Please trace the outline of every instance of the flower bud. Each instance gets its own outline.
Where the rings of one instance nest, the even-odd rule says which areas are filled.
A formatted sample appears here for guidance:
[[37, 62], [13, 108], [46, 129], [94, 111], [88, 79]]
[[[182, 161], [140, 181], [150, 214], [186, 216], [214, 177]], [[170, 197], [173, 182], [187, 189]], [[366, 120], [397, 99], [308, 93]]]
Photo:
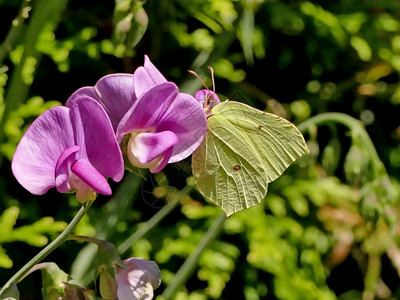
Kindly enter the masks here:
[[99, 273], [100, 280], [99, 278], [99, 282], [100, 281], [99, 287], [102, 298], [108, 300], [117, 299], [117, 283], [113, 276], [109, 275], [111, 274], [104, 269]]
[[87, 293], [84, 288], [74, 284], [69, 283], [69, 275], [60, 269], [55, 263], [51, 262], [47, 262], [35, 265], [27, 274], [28, 275], [36, 270], [41, 270], [42, 274], [42, 291], [43, 299], [50, 300], [68, 299], [75, 300], [88, 300], [89, 298]]

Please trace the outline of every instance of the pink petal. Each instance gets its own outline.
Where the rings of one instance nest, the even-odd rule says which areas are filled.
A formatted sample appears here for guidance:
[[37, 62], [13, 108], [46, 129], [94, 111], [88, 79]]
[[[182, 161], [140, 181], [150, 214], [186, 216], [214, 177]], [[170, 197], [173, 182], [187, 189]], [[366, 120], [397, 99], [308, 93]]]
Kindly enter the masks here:
[[132, 137], [128, 144], [127, 154], [130, 161], [134, 166], [145, 168], [150, 168], [151, 171], [155, 173], [164, 168], [171, 156], [173, 147], [178, 141], [176, 135], [170, 131], [163, 131], [165, 132], [151, 133], [140, 133], [134, 137]]
[[139, 98], [142, 94], [146, 92], [156, 85], [161, 84], [167, 82], [167, 81], [160, 71], [153, 65], [147, 55], [145, 55], [144, 67], [137, 68], [134, 74], [134, 81], [136, 97]]
[[116, 182], [122, 179], [124, 171], [123, 157], [109, 119], [106, 113], [99, 103], [87, 96], [83, 96], [75, 99], [71, 106], [71, 118], [74, 127], [76, 143], [83, 146], [81, 157], [86, 157], [97, 171], [105, 177], [112, 177]]
[[133, 104], [136, 100], [135, 92], [134, 79], [133, 74], [119, 73], [121, 74], [113, 74], [103, 77], [96, 83], [95, 88], [100, 96], [100, 102], [106, 110], [112, 120], [118, 120], [118, 123]]
[[80, 88], [73, 93], [68, 99], [65, 105], [68, 107], [70, 107], [71, 103], [77, 98], [83, 96], [88, 96], [97, 100], [98, 97], [99, 99], [99, 95], [96, 91], [93, 86], [86, 86], [81, 88]]
[[145, 131], [154, 129], [158, 124], [167, 110], [178, 94], [178, 88], [173, 82], [166, 82], [152, 88], [138, 99], [121, 121], [117, 130], [117, 136], [119, 140], [122, 140], [123, 135], [130, 133], [130, 132]]
[[121, 119], [136, 100], [134, 81], [134, 76], [131, 74], [119, 73], [117, 74], [111, 74], [103, 77], [98, 81], [94, 87], [83, 87], [71, 95], [66, 104], [68, 107], [77, 98], [81, 96], [88, 96], [98, 101], [103, 107], [107, 113], [113, 125], [113, 128], [116, 129]]
[[159, 268], [155, 262], [139, 258], [131, 258], [124, 260], [125, 268], [116, 267], [116, 278], [118, 285], [118, 299], [130, 300], [147, 299], [152, 299], [153, 295], [153, 290], [160, 286], [161, 280], [161, 273]]
[[165, 151], [161, 161], [157, 164], [149, 168], [150, 172], [155, 173], [157, 173], [161, 171], [168, 163], [172, 155], [173, 151], [174, 148], [172, 146]]
[[167, 82], [166, 78], [164, 77], [160, 71], [156, 68], [147, 55], [145, 55], [144, 67], [153, 81], [156, 85], [166, 82]]
[[96, 169], [88, 160], [84, 159], [79, 159], [72, 165], [71, 170], [76, 175], [85, 183], [94, 190], [99, 193], [106, 195], [111, 195], [112, 193], [111, 189], [107, 181], [103, 175], [99, 173]]
[[140, 67], [138, 68], [137, 68], [133, 75], [134, 75], [135, 94], [138, 99], [141, 96], [149, 90], [156, 85], [145, 69], [144, 67]]
[[180, 93], [164, 115], [157, 128], [157, 131], [169, 130], [175, 133], [178, 138], [178, 142], [175, 146], [171, 157], [169, 163], [180, 161], [192, 154], [198, 147], [201, 143], [207, 131], [207, 119], [204, 110], [193, 96], [184, 93]]
[[60, 156], [57, 162], [55, 170], [55, 184], [58, 192], [65, 193], [71, 191], [72, 187], [69, 181], [70, 172], [70, 168], [73, 163], [76, 159], [76, 153], [82, 148], [78, 146], [73, 146], [66, 149]]
[[17, 148], [13, 158], [11, 167], [14, 175], [21, 185], [33, 194], [39, 195], [43, 194], [56, 185], [55, 178], [55, 172], [57, 161], [65, 149], [75, 145], [74, 137], [69, 115], [69, 109], [65, 107], [54, 107], [45, 112], [34, 121], [23, 136]]

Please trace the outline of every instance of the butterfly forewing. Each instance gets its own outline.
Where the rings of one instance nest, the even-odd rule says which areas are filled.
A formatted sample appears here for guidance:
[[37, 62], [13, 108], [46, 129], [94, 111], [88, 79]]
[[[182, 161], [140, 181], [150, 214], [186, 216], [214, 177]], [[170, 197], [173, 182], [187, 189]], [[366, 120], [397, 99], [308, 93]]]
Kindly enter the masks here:
[[[276, 115], [261, 111], [239, 102], [227, 101], [215, 107], [213, 113], [223, 117], [235, 128], [240, 131], [248, 144], [247, 149], [250, 149], [253, 155], [257, 156], [263, 167], [269, 182], [273, 181], [280, 176], [289, 165], [304, 154], [309, 151], [302, 135], [292, 123]], [[236, 145], [232, 145], [233, 151], [242, 151]]]

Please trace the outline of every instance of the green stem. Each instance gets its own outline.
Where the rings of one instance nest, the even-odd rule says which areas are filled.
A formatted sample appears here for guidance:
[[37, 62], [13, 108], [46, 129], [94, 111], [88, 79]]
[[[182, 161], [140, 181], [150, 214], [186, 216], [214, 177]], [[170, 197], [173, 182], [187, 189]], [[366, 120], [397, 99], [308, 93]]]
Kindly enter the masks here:
[[369, 294], [371, 297], [368, 299], [374, 299], [375, 297], [376, 292], [377, 288], [377, 285], [381, 279], [381, 274], [382, 268], [381, 259], [380, 255], [376, 254], [369, 254], [368, 259], [368, 264], [366, 272], [364, 279], [364, 294]]
[[171, 298], [174, 294], [187, 280], [193, 271], [203, 252], [211, 243], [217, 236], [221, 230], [226, 217], [225, 213], [221, 213], [214, 221], [213, 223], [201, 240], [197, 248], [185, 261], [162, 295], [166, 299]]
[[178, 193], [174, 199], [162, 208], [148, 221], [129, 237], [118, 247], [117, 251], [120, 255], [127, 251], [131, 246], [133, 244], [142, 237], [159, 223], [163, 218], [167, 216], [192, 189], [192, 186], [188, 185], [178, 192]]
[[78, 241], [91, 243], [97, 245], [101, 245], [103, 242], [107, 242], [105, 241], [100, 239], [87, 236], [77, 235], [76, 235], [73, 234], [68, 237], [69, 240], [74, 240]]
[[[127, 219], [130, 208], [137, 197], [143, 181], [143, 178], [135, 174], [128, 172], [122, 182], [120, 183], [116, 192], [110, 200], [102, 207], [102, 211], [100, 215], [96, 215], [94, 225], [97, 239], [107, 240], [111, 238], [115, 232], [117, 223]], [[92, 272], [94, 259], [98, 251], [98, 247], [92, 244], [87, 244], [77, 254], [71, 268], [70, 274], [72, 278], [82, 286], [86, 286], [93, 280], [93, 276]], [[146, 176], [147, 173], [142, 176]]]
[[372, 162], [372, 166], [376, 175], [381, 175], [386, 173], [384, 166], [380, 159], [375, 147], [366, 130], [362, 123], [358, 120], [346, 114], [342, 113], [323, 113], [308, 119], [297, 126], [299, 130], [303, 133], [313, 126], [323, 125], [329, 123], [334, 122], [342, 124], [349, 128], [352, 132], [352, 133], [357, 135], [364, 144], [365, 148], [368, 152]]
[[17, 282], [22, 279], [22, 278], [32, 267], [40, 262], [54, 250], [58, 247], [65, 241], [67, 240], [70, 234], [75, 227], [85, 214], [91, 205], [88, 203], [87, 205], [83, 205], [76, 215], [61, 234], [52, 242], [41, 251], [26, 264], [4, 285], [0, 291], [0, 296], [6, 288], [13, 282]]

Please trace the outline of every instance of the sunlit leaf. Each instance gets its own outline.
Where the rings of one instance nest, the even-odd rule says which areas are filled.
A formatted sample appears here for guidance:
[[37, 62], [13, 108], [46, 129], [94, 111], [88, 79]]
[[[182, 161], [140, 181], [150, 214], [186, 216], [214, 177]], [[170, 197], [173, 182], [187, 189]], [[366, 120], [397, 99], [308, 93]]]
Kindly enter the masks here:
[[8, 243], [15, 241], [19, 241], [24, 242], [33, 246], [40, 247], [46, 245], [49, 239], [43, 234], [50, 233], [58, 233], [65, 229], [67, 225], [65, 222], [57, 222], [51, 217], [44, 217], [40, 219], [32, 224], [22, 226], [15, 228], [14, 227], [18, 218], [19, 212], [19, 208], [14, 206], [5, 210], [0, 217], [0, 267], [5, 268], [11, 268], [13, 264], [12, 260], [8, 256], [4, 249], [1, 246], [1, 244]]

